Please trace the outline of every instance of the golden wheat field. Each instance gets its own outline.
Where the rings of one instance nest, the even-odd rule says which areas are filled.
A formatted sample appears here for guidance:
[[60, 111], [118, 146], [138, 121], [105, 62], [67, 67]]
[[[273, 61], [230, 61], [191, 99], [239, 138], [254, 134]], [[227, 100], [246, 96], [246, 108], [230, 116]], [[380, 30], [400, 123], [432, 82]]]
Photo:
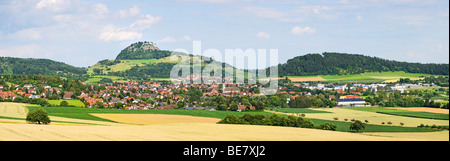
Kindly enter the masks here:
[[421, 107], [410, 107], [404, 108], [398, 107], [400, 108], [392, 108], [395, 109], [409, 111], [425, 112], [436, 113], [445, 114], [449, 114], [449, 109], [441, 109], [437, 108]]
[[[200, 117], [151, 114], [96, 114], [96, 116], [113, 120], [119, 123], [88, 124], [66, 123], [52, 123], [49, 125], [42, 125], [28, 124], [23, 120], [0, 118], [0, 141], [412, 141], [435, 140], [448, 140], [449, 131], [421, 133], [356, 133], [340, 132], [300, 128], [245, 125], [235, 125], [215, 124], [219, 119], [215, 119]], [[23, 118], [26, 116], [26, 104], [4, 103], [0, 103], [0, 116]], [[75, 119], [69, 119], [58, 117], [51, 117], [51, 119], [78, 122], [82, 122], [83, 120]], [[94, 123], [91, 121], [85, 121], [88, 123]]]
[[323, 108], [321, 109], [315, 109], [313, 110], [332, 112], [330, 113], [314, 113], [306, 114], [306, 118], [310, 118], [328, 120], [333, 120], [336, 118], [341, 121], [345, 119], [349, 121], [353, 119], [358, 120], [368, 120], [370, 124], [382, 125], [382, 123], [392, 122], [393, 125], [398, 125], [402, 122], [405, 127], [416, 127], [421, 124], [436, 125], [442, 125], [449, 126], [449, 120], [437, 120], [418, 118], [398, 116], [384, 114], [372, 112], [354, 110], [341, 108]]

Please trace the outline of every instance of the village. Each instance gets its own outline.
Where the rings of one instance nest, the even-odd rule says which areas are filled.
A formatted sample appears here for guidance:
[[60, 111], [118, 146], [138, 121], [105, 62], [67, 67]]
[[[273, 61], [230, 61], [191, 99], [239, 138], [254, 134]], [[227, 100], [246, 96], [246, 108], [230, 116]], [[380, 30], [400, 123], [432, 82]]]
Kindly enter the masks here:
[[[133, 110], [164, 109], [207, 110], [213, 111], [218, 110], [232, 110], [236, 111], [255, 110], [257, 102], [247, 101], [248, 97], [256, 97], [261, 96], [259, 89], [262, 86], [258, 84], [243, 84], [239, 85], [233, 84], [228, 85], [220, 84], [175, 84], [164, 82], [128, 82], [124, 83], [82, 83], [91, 89], [90, 91], [77, 89], [74, 92], [69, 89], [64, 89], [62, 84], [57, 86], [52, 86], [44, 84], [25, 84], [23, 85], [13, 84], [6, 86], [0, 85], [0, 96], [3, 102], [10, 101], [20, 102], [22, 98], [37, 99], [44, 98], [50, 100], [79, 100], [84, 103], [86, 108], [113, 108]], [[280, 82], [275, 103], [269, 103], [273, 100], [262, 101], [266, 107], [291, 107], [289, 103], [299, 97], [311, 97], [322, 98], [322, 101], [332, 102], [321, 105], [310, 105], [313, 107], [347, 107], [378, 106], [373, 103], [366, 101], [364, 96], [371, 95], [376, 95], [380, 89], [385, 93], [396, 93], [405, 94], [414, 89], [420, 89], [428, 87], [440, 87], [434, 84], [409, 84], [403, 83], [385, 84], [381, 83], [377, 84], [352, 84], [316, 83], [286, 83]], [[219, 109], [220, 104], [216, 98], [233, 98], [237, 97], [242, 98], [238, 101], [228, 102]], [[197, 90], [197, 93], [190, 93], [193, 89]], [[268, 97], [264, 96], [264, 98], [273, 99], [273, 97]], [[198, 98], [191, 97], [198, 94]], [[233, 104], [238, 107], [232, 108]]]

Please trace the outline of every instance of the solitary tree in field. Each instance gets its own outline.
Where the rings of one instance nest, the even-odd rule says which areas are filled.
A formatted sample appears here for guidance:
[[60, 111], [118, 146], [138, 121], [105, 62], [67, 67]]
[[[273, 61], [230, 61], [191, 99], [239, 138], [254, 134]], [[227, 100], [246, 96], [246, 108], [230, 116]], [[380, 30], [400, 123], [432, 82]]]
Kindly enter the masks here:
[[38, 109], [28, 113], [26, 119], [26, 121], [30, 123], [47, 124], [51, 123], [51, 121], [48, 116], [48, 114], [44, 109], [40, 108], [41, 109]]
[[401, 124], [399, 125], [404, 126], [404, 123], [402, 122], [399, 123]]
[[62, 101], [60, 104], [61, 107], [67, 107], [68, 106], [68, 102], [66, 101]]
[[365, 128], [365, 124], [358, 120], [354, 121], [350, 126], [350, 130], [355, 130], [357, 132], [361, 131], [359, 130], [364, 130]]

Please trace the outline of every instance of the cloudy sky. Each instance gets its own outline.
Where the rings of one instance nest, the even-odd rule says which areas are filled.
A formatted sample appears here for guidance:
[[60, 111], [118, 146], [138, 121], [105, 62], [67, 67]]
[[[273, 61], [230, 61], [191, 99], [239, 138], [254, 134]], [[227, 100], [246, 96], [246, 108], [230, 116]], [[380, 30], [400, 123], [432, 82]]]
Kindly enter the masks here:
[[291, 58], [309, 53], [340, 52], [366, 55], [401, 61], [428, 63], [449, 63], [449, 1], [445, 0], [145, 0], [0, 0], [0, 56], [31, 58], [47, 58], [80, 67], [86, 67], [104, 59], [114, 59], [122, 49], [134, 42], [141, 41], [155, 42], [159, 48], [168, 50], [183, 49], [192, 51], [194, 41], [201, 41], [203, 50], [213, 48], [224, 52], [227, 49], [278, 49], [280, 64]]

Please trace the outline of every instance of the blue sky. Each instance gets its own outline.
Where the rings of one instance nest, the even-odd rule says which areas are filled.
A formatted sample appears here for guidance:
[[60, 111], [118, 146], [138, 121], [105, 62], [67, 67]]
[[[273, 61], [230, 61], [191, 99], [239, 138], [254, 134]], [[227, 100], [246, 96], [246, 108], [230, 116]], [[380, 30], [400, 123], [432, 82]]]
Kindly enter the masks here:
[[47, 58], [80, 67], [86, 67], [104, 59], [114, 59], [122, 49], [134, 42], [141, 41], [155, 42], [160, 49], [173, 50], [181, 48], [192, 52], [193, 41], [201, 41], [203, 50], [214, 48], [223, 52], [227, 49], [278, 49], [280, 64], [294, 57], [310, 53], [337, 52], [360, 54], [401, 61], [428, 63], [449, 63], [449, 1], [445, 0], [280, 0], [151, 0], [129, 0], [125, 1], [109, 0], [1, 0], [0, 5], [0, 56], [31, 58]]

